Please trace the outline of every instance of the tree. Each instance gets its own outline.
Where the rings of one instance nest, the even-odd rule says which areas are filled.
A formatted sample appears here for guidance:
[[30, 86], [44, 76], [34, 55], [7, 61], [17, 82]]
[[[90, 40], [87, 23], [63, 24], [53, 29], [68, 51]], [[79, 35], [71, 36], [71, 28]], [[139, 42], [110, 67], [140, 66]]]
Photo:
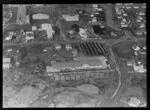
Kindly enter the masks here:
[[79, 31], [79, 25], [75, 24], [73, 24], [72, 27], [78, 34]]

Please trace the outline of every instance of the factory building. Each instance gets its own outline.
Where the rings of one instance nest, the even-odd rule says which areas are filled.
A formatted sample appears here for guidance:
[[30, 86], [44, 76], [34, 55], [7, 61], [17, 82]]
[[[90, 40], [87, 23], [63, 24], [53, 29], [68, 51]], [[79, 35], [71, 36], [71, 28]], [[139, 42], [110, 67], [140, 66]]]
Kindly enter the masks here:
[[48, 40], [49, 38], [50, 40], [53, 36], [55, 32], [52, 28], [52, 25], [50, 24], [42, 24], [41, 27], [42, 25], [42, 29], [46, 30]]
[[78, 57], [76, 61], [59, 62], [54, 62], [53, 61], [52, 66], [46, 68], [48, 69], [45, 71], [50, 72], [60, 72], [62, 70], [66, 70], [64, 69], [70, 70], [74, 70], [85, 69], [89, 69], [98, 68], [105, 69], [109, 66], [106, 64], [107, 59], [103, 56], [95, 57], [87, 57], [83, 56], [85, 57]]

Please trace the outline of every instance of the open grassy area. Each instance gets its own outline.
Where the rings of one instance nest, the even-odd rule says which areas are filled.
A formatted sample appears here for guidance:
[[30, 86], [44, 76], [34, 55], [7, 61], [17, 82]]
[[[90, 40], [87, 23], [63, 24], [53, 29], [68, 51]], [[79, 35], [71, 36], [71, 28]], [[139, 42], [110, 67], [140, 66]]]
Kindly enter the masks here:
[[135, 42], [133, 41], [124, 41], [120, 42], [114, 45], [112, 49], [113, 50], [115, 54], [118, 54], [116, 55], [122, 58], [128, 58], [129, 59], [133, 57], [134, 56], [134, 52], [132, 48], [132, 47]]

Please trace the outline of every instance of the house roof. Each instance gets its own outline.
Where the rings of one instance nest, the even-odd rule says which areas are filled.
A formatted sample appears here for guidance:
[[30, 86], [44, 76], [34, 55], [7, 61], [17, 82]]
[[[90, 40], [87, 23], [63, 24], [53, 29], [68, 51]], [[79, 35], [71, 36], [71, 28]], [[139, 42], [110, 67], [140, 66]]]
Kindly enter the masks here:
[[49, 72], [59, 72], [60, 70], [56, 68], [50, 66], [46, 66], [46, 71]]
[[129, 60], [128, 59], [127, 64], [135, 64], [135, 60]]
[[31, 16], [33, 17], [31, 18], [36, 19], [49, 19], [49, 15], [40, 13], [38, 13]]
[[10, 63], [11, 59], [9, 58], [3, 58], [3, 63]]
[[3, 66], [3, 68], [9, 68], [10, 66], [10, 64], [8, 63], [4, 63]]

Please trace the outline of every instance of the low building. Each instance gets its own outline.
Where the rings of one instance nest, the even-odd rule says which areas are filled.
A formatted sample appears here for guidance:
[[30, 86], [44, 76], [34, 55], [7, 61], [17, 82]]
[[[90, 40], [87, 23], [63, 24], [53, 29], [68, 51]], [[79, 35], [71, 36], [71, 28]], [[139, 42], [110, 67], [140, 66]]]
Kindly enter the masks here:
[[60, 50], [61, 49], [61, 45], [60, 44], [56, 44], [54, 45], [56, 50]]
[[145, 12], [139, 12], [140, 17], [141, 16], [144, 16], [145, 14]]
[[137, 31], [136, 34], [136, 35], [141, 36], [143, 33], [141, 31]]
[[97, 18], [95, 17], [93, 17], [92, 22], [93, 23], [97, 22]]
[[139, 7], [140, 6], [134, 5], [133, 8], [138, 9]]
[[8, 36], [4, 39], [8, 41], [12, 39], [12, 36]]
[[127, 102], [130, 107], [138, 107], [141, 102], [137, 97], [131, 97], [128, 102]]
[[11, 58], [3, 58], [3, 69], [9, 69], [11, 66]]
[[139, 51], [140, 49], [140, 47], [136, 44], [131, 47], [136, 51]]
[[127, 66], [133, 66], [135, 64], [135, 60], [131, 60], [127, 61]]
[[145, 46], [143, 46], [143, 49], [146, 50], [148, 48]]
[[49, 15], [40, 13], [38, 13], [33, 15], [32, 14], [32, 19], [37, 19], [41, 20], [44, 19], [49, 19]]
[[138, 65], [134, 64], [133, 67], [135, 72], [141, 73], [145, 73], [146, 71], [146, 69], [145, 69], [143, 64]]
[[27, 31], [26, 34], [26, 41], [33, 40], [34, 39], [34, 35], [33, 31]]
[[110, 35], [114, 37], [118, 36], [117, 35], [116, 33], [112, 32], [110, 32]]
[[94, 8], [98, 8], [98, 4], [92, 4], [93, 9]]
[[140, 28], [145, 28], [145, 23], [141, 23], [140, 26]]
[[77, 14], [73, 14], [75, 15], [62, 15], [63, 18], [67, 21], [79, 21], [79, 15]]
[[36, 26], [32, 26], [32, 31], [36, 31], [37, 29], [37, 27]]
[[146, 54], [146, 50], [144, 49], [143, 49], [139, 51], [140, 54], [144, 54], [145, 55]]
[[87, 34], [86, 31], [88, 30], [81, 28], [79, 30], [79, 35], [80, 35], [82, 39], [86, 39], [87, 38]]
[[53, 29], [51, 24], [42, 24], [41, 26], [43, 30], [46, 30], [48, 40], [49, 38], [50, 40], [53, 36], [55, 32]]
[[126, 9], [131, 9], [133, 7], [129, 6], [126, 6]]

